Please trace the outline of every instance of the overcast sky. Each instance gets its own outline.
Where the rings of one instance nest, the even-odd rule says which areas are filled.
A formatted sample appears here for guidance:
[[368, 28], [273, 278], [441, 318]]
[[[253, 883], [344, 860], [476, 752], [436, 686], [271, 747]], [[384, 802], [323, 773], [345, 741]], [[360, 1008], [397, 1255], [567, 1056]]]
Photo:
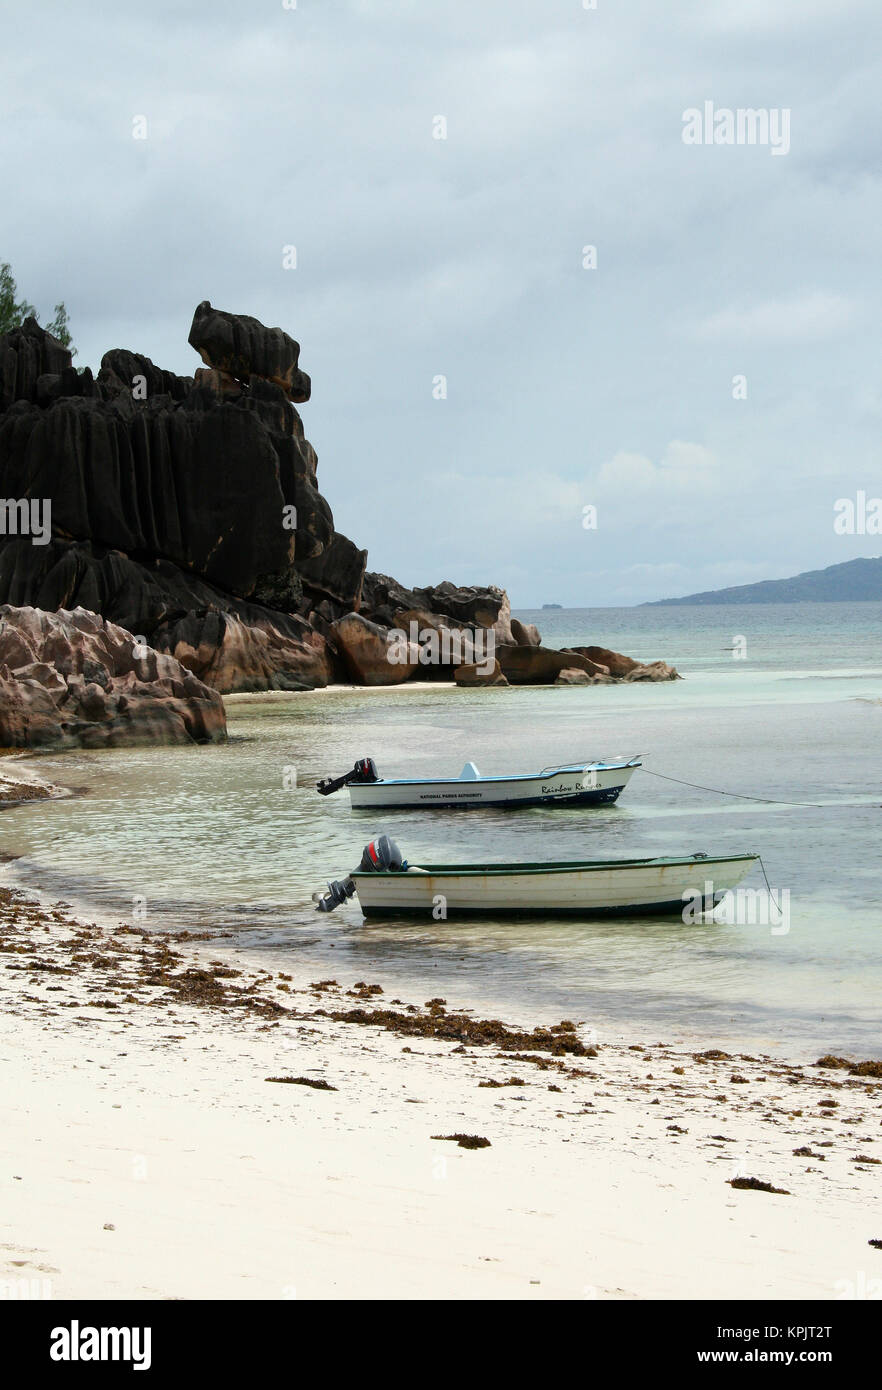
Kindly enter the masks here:
[[[81, 364], [97, 368], [104, 350], [123, 345], [187, 374], [200, 364], [186, 339], [199, 300], [280, 326], [299, 340], [314, 396], [301, 410], [338, 528], [369, 549], [369, 565], [411, 583], [501, 583], [516, 604], [615, 605], [773, 577], [880, 552], [880, 537], [835, 535], [832, 506], [839, 497], [882, 496], [882, 357], [879, 338], [882, 147], [879, 0], [596, 0], [403, 0], [186, 0], [3, 3], [0, 254], [47, 321], [57, 300], [66, 300]], [[790, 148], [684, 144], [684, 110], [720, 107], [790, 110]], [[597, 269], [583, 269], [583, 246], [597, 246]], [[297, 269], [283, 269], [283, 247], [297, 246]], [[733, 399], [733, 377], [745, 375], [748, 399]], [[597, 507], [597, 530], [584, 528], [585, 507]], [[435, 399], [432, 382], [444, 375], [448, 397]], [[132, 138], [143, 116], [148, 138]]]

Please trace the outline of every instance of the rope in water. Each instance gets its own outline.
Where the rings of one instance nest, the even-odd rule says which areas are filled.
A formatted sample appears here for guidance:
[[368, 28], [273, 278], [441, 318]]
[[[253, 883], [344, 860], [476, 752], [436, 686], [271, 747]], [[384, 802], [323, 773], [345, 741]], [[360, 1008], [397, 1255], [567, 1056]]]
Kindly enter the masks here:
[[770, 901], [774, 902], [776, 901], [770, 884], [763, 859], [761, 855], [758, 856], [766, 886]]
[[825, 803], [794, 802], [737, 793], [690, 782], [653, 771], [643, 766], [642, 771], [646, 774], [695, 789], [711, 792], [720, 795], [744, 799], [767, 804], [815, 808], [824, 808]]

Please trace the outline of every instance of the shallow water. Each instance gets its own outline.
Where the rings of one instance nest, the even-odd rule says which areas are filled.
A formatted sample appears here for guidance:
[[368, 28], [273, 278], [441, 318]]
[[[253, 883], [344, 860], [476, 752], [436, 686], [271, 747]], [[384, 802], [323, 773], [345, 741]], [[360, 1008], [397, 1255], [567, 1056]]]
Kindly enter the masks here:
[[[20, 855], [13, 876], [95, 916], [131, 921], [141, 899], [150, 928], [233, 926], [244, 955], [264, 965], [342, 980], [369, 979], [409, 998], [443, 997], [531, 1022], [566, 1017], [584, 1020], [601, 1034], [727, 1040], [796, 1057], [832, 1050], [879, 1057], [882, 966], [879, 848], [882, 823], [882, 604], [736, 609], [632, 609], [519, 614], [540, 624], [546, 643], [592, 642], [678, 665], [687, 679], [669, 684], [545, 689], [342, 691], [234, 698], [228, 707], [231, 742], [222, 747], [80, 753], [44, 759], [47, 774], [88, 792], [78, 799], [9, 810], [0, 821], [4, 850]], [[385, 829], [411, 860], [607, 857], [759, 849], [774, 890], [790, 890], [790, 928], [645, 918], [602, 922], [432, 922], [365, 925], [352, 902], [330, 917], [316, 916], [310, 895], [357, 864], [364, 843]], [[352, 813], [346, 792], [319, 799], [313, 783], [369, 754], [386, 775], [456, 774], [469, 757], [486, 773], [531, 770], [565, 760], [637, 752], [648, 755], [617, 806], [597, 809], [500, 811]], [[714, 788], [811, 805], [776, 805], [735, 799], [662, 780], [650, 771]], [[746, 661], [723, 650], [739, 635], [747, 638]]]

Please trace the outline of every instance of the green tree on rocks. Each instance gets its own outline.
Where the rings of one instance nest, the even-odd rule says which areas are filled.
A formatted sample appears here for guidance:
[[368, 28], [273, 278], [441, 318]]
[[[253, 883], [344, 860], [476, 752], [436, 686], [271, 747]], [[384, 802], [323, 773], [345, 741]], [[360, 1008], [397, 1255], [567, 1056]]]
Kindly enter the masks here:
[[[37, 317], [37, 312], [34, 306], [24, 299], [17, 300], [18, 289], [9, 263], [0, 263], [0, 336], [20, 326], [29, 316]], [[72, 346], [68, 313], [63, 302], [55, 305], [53, 318], [44, 328], [76, 356], [76, 351]]]

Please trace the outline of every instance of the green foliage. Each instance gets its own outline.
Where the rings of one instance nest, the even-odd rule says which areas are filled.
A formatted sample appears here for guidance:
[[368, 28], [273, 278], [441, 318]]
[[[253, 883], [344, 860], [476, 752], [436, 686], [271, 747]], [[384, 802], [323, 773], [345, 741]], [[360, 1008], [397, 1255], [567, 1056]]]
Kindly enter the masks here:
[[[28, 316], [38, 317], [35, 307], [26, 300], [17, 300], [17, 286], [9, 263], [0, 263], [0, 335], [20, 326]], [[47, 330], [76, 356], [76, 350], [72, 348], [68, 314], [65, 305], [61, 302], [55, 306], [53, 319], [45, 326]]]
[[0, 333], [5, 333], [20, 325], [25, 318], [36, 313], [34, 307], [25, 301], [16, 302], [17, 287], [9, 263], [1, 263], [0, 268]]
[[59, 340], [63, 346], [72, 350], [72, 355], [76, 355], [75, 349], [71, 349], [71, 336], [69, 329], [69, 317], [65, 306], [62, 302], [55, 305], [54, 316], [47, 326], [47, 331]]

